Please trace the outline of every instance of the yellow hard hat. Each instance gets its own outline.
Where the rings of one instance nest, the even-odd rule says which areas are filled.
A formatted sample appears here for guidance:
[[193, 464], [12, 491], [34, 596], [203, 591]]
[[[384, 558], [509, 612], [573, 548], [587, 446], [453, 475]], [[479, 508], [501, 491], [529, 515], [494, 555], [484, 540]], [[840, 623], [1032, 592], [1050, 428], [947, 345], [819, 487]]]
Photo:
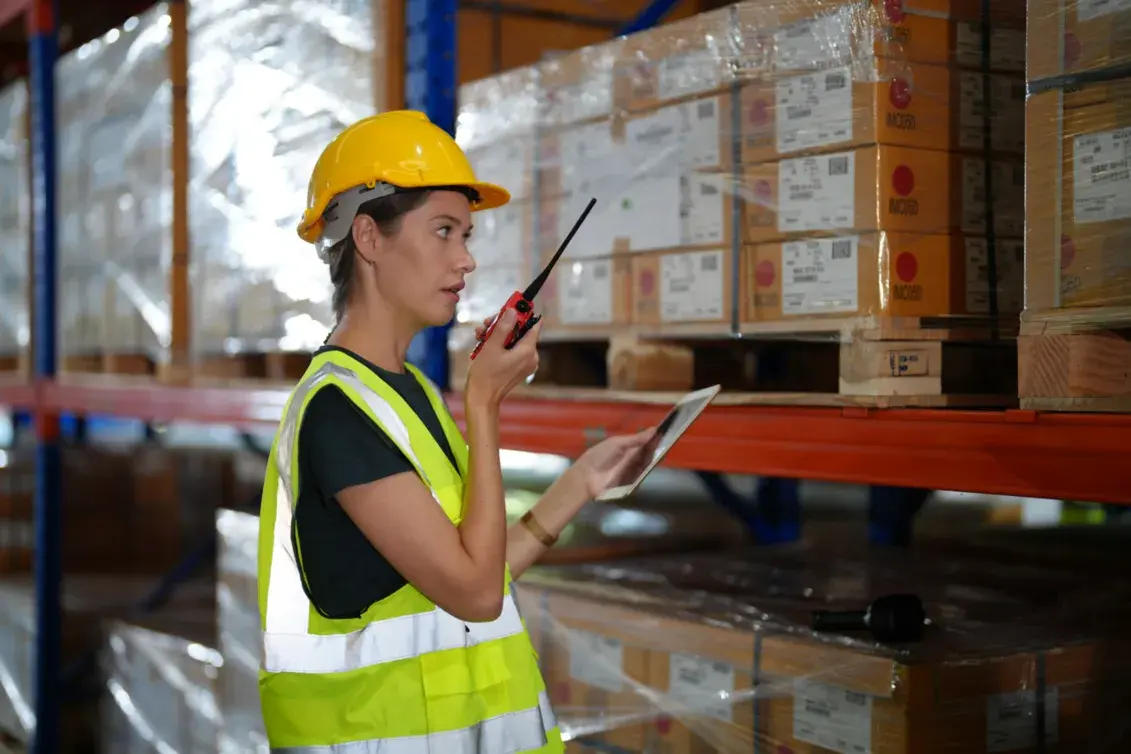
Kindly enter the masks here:
[[510, 200], [510, 192], [499, 186], [478, 181], [465, 154], [450, 135], [430, 121], [424, 113], [408, 110], [399, 110], [367, 117], [346, 128], [329, 143], [316, 162], [308, 187], [307, 205], [297, 230], [302, 240], [326, 247], [345, 237], [361, 204], [371, 199], [391, 194], [397, 189], [462, 187], [474, 192], [471, 211], [479, 211], [502, 206]]

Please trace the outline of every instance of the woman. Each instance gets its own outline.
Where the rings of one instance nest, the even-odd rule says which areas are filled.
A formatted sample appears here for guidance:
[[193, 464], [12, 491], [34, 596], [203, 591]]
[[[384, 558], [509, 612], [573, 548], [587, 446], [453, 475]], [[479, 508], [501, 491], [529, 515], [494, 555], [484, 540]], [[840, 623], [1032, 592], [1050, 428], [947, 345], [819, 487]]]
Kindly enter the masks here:
[[398, 111], [367, 118], [346, 129], [327, 146], [314, 169], [299, 233], [329, 265], [338, 325], [289, 399], [271, 456], [262, 502], [259, 550], [259, 596], [264, 648], [260, 685], [264, 722], [272, 750], [388, 754], [562, 752], [563, 746], [534, 653], [508, 587], [549, 545], [584, 503], [637, 468], [653, 431], [609, 439], [587, 451], [518, 523], [507, 528], [499, 456], [499, 405], [512, 389], [537, 368], [537, 325], [512, 349], [503, 348], [502, 336], [515, 322], [509, 311], [470, 367], [462, 396], [468, 435], [463, 439], [437, 390], [404, 360], [410, 341], [421, 329], [450, 322], [474, 261], [467, 249], [472, 212], [501, 206], [510, 199], [505, 189], [478, 181], [455, 141], [418, 112]]

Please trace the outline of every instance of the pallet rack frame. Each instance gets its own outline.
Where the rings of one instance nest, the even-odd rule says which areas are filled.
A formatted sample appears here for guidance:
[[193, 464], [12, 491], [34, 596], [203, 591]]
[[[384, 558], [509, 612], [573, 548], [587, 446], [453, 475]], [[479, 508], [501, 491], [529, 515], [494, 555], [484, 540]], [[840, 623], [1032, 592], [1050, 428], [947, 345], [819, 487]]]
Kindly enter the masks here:
[[[797, 536], [796, 478], [873, 484], [873, 540], [902, 542], [927, 489], [945, 489], [1119, 503], [1131, 503], [1131, 466], [1125, 462], [1131, 442], [1131, 415], [1040, 414], [1032, 411], [973, 411], [826, 409], [724, 405], [711, 408], [668, 457], [670, 466], [697, 470], [714, 495], [766, 541]], [[60, 562], [59, 417], [66, 413], [128, 417], [156, 423], [184, 420], [255, 428], [276, 423], [288, 391], [269, 387], [249, 389], [181, 388], [118, 382], [61, 382], [56, 379], [55, 316], [55, 126], [53, 78], [58, 36], [55, 0], [0, 0], [0, 18], [26, 11], [29, 25], [35, 227], [34, 244], [34, 376], [31, 382], [0, 382], [0, 403], [33, 412], [36, 442], [36, 618], [35, 709], [37, 724], [32, 749], [37, 754], [58, 752], [60, 716]], [[605, 435], [647, 425], [664, 412], [662, 401], [627, 403], [598, 399], [582, 400], [509, 400], [501, 417], [504, 447], [572, 456]], [[458, 0], [405, 0], [391, 3], [390, 18], [405, 26], [405, 93], [408, 106], [426, 111], [433, 121], [454, 132], [457, 84], [455, 47]], [[410, 356], [439, 384], [447, 386], [447, 328], [435, 328], [416, 341]], [[755, 509], [724, 486], [719, 473], [757, 474], [769, 478], [776, 505]], [[638, 32], [659, 21], [676, 4], [675, 0], [653, 0], [618, 33]], [[462, 418], [458, 399], [450, 403], [458, 421]]]

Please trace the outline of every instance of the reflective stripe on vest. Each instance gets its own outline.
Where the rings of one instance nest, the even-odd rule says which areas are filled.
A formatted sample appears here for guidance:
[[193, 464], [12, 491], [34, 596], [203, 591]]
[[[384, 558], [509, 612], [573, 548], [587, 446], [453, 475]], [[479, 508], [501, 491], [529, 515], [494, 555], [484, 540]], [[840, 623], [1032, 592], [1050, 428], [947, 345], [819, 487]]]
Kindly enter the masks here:
[[547, 694], [543, 691], [539, 696], [539, 707], [510, 713], [485, 720], [472, 727], [426, 735], [367, 741], [359, 741], [322, 746], [278, 747], [271, 749], [271, 754], [482, 754], [510, 754], [538, 749], [547, 743], [547, 733], [557, 725]]
[[273, 550], [263, 635], [264, 668], [267, 672], [336, 673], [446, 649], [470, 646], [523, 632], [524, 628], [511, 593], [505, 596], [501, 615], [491, 623], [466, 623], [438, 607], [429, 612], [376, 621], [353, 633], [325, 635], [311, 634], [308, 629], [309, 608], [291, 538], [293, 503], [291, 465], [299, 412], [308, 393], [331, 375], [358, 392], [388, 432], [394, 442], [418, 469], [423, 469], [412, 449], [407, 429], [392, 407], [349, 370], [328, 362], [296, 389], [279, 434], [276, 454], [280, 480], [277, 490]]

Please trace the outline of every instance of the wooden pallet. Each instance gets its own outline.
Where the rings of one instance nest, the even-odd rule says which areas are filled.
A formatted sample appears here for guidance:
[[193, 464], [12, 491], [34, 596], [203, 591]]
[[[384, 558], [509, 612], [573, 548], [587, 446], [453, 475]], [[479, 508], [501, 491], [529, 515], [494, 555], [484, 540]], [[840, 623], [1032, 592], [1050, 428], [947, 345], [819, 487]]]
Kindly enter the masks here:
[[[569, 399], [666, 400], [671, 395], [718, 382], [724, 389], [717, 402], [728, 404], [894, 407], [1008, 407], [1016, 404], [1016, 323], [994, 323], [982, 318], [907, 318], [859, 317], [744, 326], [741, 337], [707, 333], [693, 337], [685, 327], [662, 331], [632, 330], [609, 337], [585, 336], [560, 330], [542, 337], [540, 368], [532, 383], [516, 392]], [[460, 369], [456, 355], [452, 373]]]
[[74, 374], [114, 374], [144, 376], [155, 375], [157, 367], [156, 362], [148, 353], [134, 352], [99, 352], [84, 354], [72, 354], [61, 357], [60, 372]]
[[1043, 312], [1029, 312], [1023, 315], [1018, 345], [1019, 393], [1021, 406], [1028, 409], [1050, 411], [1111, 412], [1131, 413], [1131, 307], [1108, 307], [1092, 309], [1054, 310]]
[[170, 367], [163, 367], [159, 374], [161, 381], [171, 383], [231, 381], [295, 382], [301, 378], [310, 363], [311, 353], [298, 351], [282, 352], [261, 352], [230, 354], [200, 355], [194, 359], [189, 369], [177, 370]]

